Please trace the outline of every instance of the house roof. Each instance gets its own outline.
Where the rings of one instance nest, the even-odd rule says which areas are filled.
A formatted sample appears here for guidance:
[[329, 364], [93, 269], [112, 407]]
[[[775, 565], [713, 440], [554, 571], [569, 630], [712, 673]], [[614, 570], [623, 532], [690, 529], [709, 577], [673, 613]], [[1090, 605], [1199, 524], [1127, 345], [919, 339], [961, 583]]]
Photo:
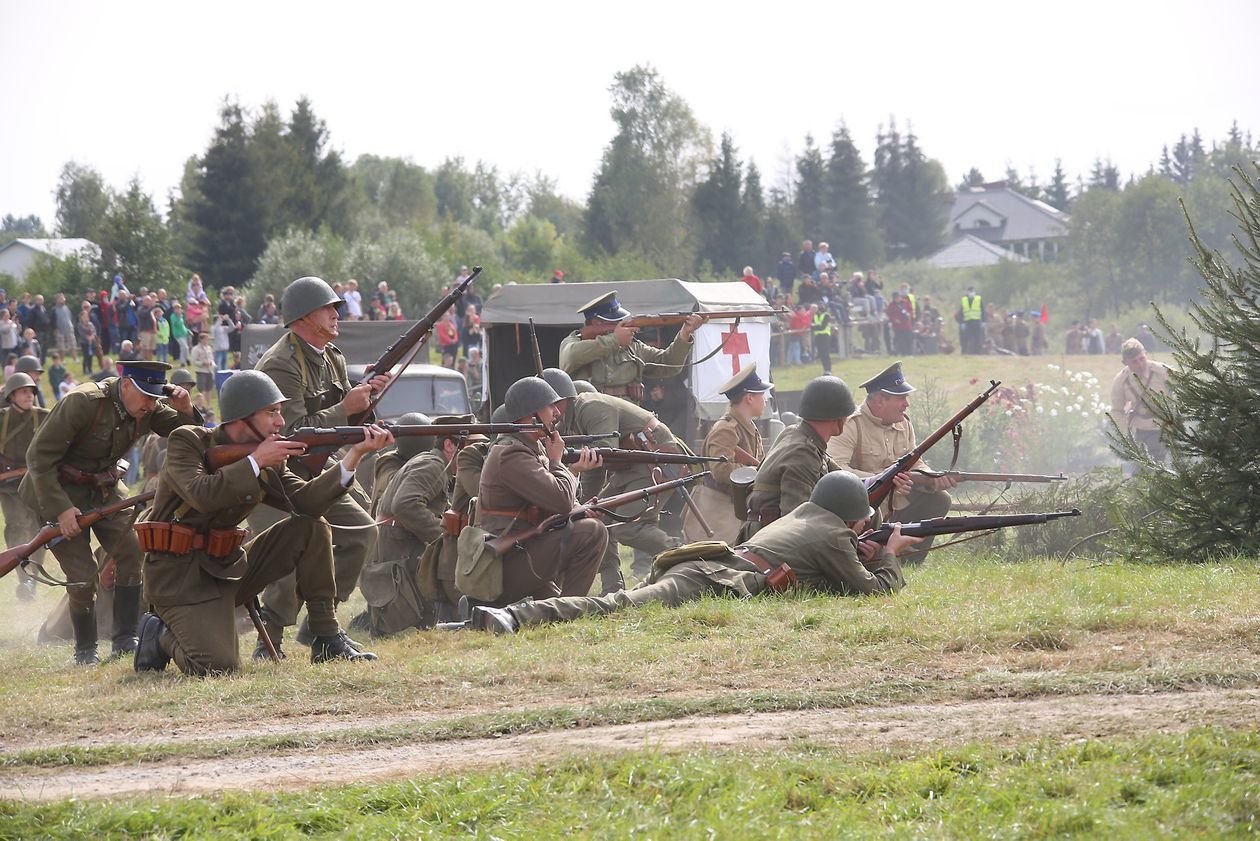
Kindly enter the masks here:
[[962, 191], [956, 194], [950, 214], [951, 235], [971, 232], [965, 225], [960, 232], [954, 226], [962, 221], [978, 203], [1005, 220], [999, 242], [1064, 238], [1068, 236], [1069, 215], [1050, 206], [1042, 201], [1031, 199], [1005, 186], [987, 185]]
[[604, 293], [615, 290], [619, 301], [625, 309], [635, 314], [686, 312], [752, 307], [766, 308], [766, 300], [741, 281], [709, 283], [687, 282], [672, 278], [629, 281], [610, 281], [556, 284], [521, 284], [505, 286], [484, 304], [480, 319], [483, 325], [526, 323], [531, 316], [538, 325], [581, 325], [583, 318], [577, 307]]
[[17, 246], [22, 246], [61, 259], [78, 256], [85, 253], [91, 256], [99, 256], [100, 252], [99, 246], [87, 238], [18, 238], [0, 248], [1, 252]]
[[994, 265], [1004, 260], [1009, 260], [1019, 263], [1029, 263], [1029, 259], [999, 246], [969, 234], [965, 234], [961, 238], [942, 248], [927, 258], [929, 263], [939, 268], [956, 268]]

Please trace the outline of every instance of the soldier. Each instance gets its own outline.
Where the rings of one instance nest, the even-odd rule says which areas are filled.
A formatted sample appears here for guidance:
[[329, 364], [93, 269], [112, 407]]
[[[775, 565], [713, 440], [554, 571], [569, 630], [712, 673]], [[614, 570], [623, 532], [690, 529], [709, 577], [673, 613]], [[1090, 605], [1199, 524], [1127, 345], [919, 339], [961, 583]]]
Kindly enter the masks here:
[[597, 597], [570, 597], [520, 602], [504, 608], [474, 607], [469, 626], [498, 633], [515, 633], [521, 626], [573, 620], [588, 614], [604, 614], [657, 601], [671, 608], [707, 594], [746, 597], [785, 590], [794, 583], [813, 591], [843, 595], [891, 594], [905, 586], [897, 554], [920, 539], [901, 535], [899, 526], [884, 547], [858, 537], [873, 515], [863, 482], [851, 474], [836, 471], [820, 479], [807, 501], [764, 528], [733, 551], [723, 545], [694, 544], [678, 549], [675, 558], [661, 557], [649, 580], [633, 589]]
[[[878, 474], [918, 444], [912, 423], [906, 414], [910, 402], [907, 395], [917, 390], [904, 379], [900, 362], [896, 362], [861, 385], [867, 390], [867, 396], [858, 413], [854, 415], [843, 431], [828, 444], [828, 454], [842, 468], [863, 478]], [[899, 476], [898, 490], [890, 496], [884, 512], [888, 521], [913, 522], [947, 515], [953, 502], [947, 490], [959, 484], [957, 478], [948, 476], [911, 482], [904, 473]], [[902, 558], [903, 564], [921, 564], [933, 542], [930, 538]], [[921, 459], [918, 466], [927, 469], [927, 464]]]
[[14, 373], [25, 373], [35, 382], [37, 405], [41, 408], [46, 408], [47, 404], [40, 385], [40, 381], [44, 370], [38, 357], [31, 355], [24, 355], [18, 359], [14, 369]]
[[[37, 385], [27, 373], [14, 373], [6, 381], [0, 395], [3, 406], [0, 411], [0, 469], [5, 472], [25, 467], [28, 447], [35, 433], [50, 411], [36, 405]], [[15, 546], [28, 541], [39, 531], [40, 523], [34, 512], [19, 497], [17, 492], [20, 476], [0, 482], [0, 508], [4, 517], [6, 546]], [[17, 570], [17, 598], [22, 601], [32, 601], [35, 596], [36, 582], [20, 565]], [[44, 552], [42, 548], [31, 557], [37, 563], [42, 562]]]
[[[287, 329], [263, 355], [256, 368], [272, 378], [287, 400], [282, 404], [286, 435], [298, 427], [328, 427], [366, 420], [372, 393], [385, 387], [389, 380], [387, 375], [374, 376], [371, 382], [351, 387], [343, 354], [332, 342], [339, 333], [340, 314], [345, 304], [321, 278], [303, 276], [286, 287], [282, 296], [282, 317]], [[369, 502], [357, 485], [334, 501], [324, 518], [332, 525], [338, 602], [349, 599], [365, 562], [374, 550], [378, 529], [367, 510]], [[295, 624], [300, 605], [292, 575], [269, 584], [263, 595], [263, 617], [274, 642], [280, 643], [284, 627]], [[276, 513], [259, 509], [250, 517], [250, 525], [257, 533], [277, 521]], [[315, 476], [305, 464], [295, 459], [289, 466], [300, 479], [311, 480]], [[299, 643], [309, 642], [309, 629], [298, 633]], [[254, 653], [260, 659], [268, 655], [260, 642]]]
[[[667, 378], [677, 375], [685, 365], [693, 344], [692, 334], [706, 320], [702, 314], [692, 314], [686, 320], [669, 346], [664, 349], [654, 348], [635, 338], [636, 327], [620, 325], [611, 332], [593, 339], [583, 340], [578, 330], [561, 341], [559, 353], [560, 368], [572, 377], [587, 379], [603, 394], [620, 397], [636, 404], [642, 402], [644, 378]], [[615, 290], [598, 297], [579, 308], [587, 325], [598, 323], [618, 323], [632, 316], [619, 305]]]
[[[490, 448], [481, 474], [478, 514], [480, 527], [497, 536], [524, 530], [555, 514], [569, 513], [578, 504], [576, 475], [560, 463], [565, 445], [560, 435], [531, 431], [500, 437]], [[569, 523], [563, 528], [542, 534], [505, 554], [502, 559], [502, 592], [495, 604], [508, 604], [526, 597], [544, 598], [587, 594], [608, 542], [608, 531], [600, 520], [589, 518]], [[559, 396], [545, 380], [532, 376], [515, 382], [505, 394], [505, 413], [512, 422], [531, 423], [539, 421], [551, 428], [560, 420]], [[575, 473], [595, 468], [602, 463], [588, 448], [573, 466]]]
[[[732, 496], [731, 473], [739, 465], [758, 466], [764, 457], [764, 445], [755, 421], [764, 413], [768, 392], [774, 387], [758, 377], [755, 362], [736, 374], [720, 387], [719, 391], [730, 401], [726, 413], [714, 423], [705, 439], [702, 455], [712, 457], [726, 456], [730, 462], [713, 464], [708, 468], [712, 475], [692, 494], [697, 506], [714, 532], [713, 539], [733, 544], [737, 540], [742, 518], [736, 515]], [[700, 524], [688, 508], [684, 515], [684, 530], [689, 540], [700, 540], [708, 538]]]
[[[141, 472], [144, 478], [143, 491], [148, 492], [156, 490], [159, 473], [164, 463], [167, 444], [167, 439], [153, 432], [143, 438], [139, 446]], [[191, 395], [195, 389], [195, 379], [191, 373], [185, 369], [177, 369], [170, 374], [169, 382], [184, 388]]]
[[[458, 554], [457, 543], [459, 534], [469, 521], [472, 501], [479, 493], [480, 478], [491, 443], [490, 439], [483, 435], [469, 435], [455, 458], [455, 483], [451, 492], [449, 510], [443, 514], [443, 543], [438, 562], [437, 579], [438, 598], [436, 612], [439, 621], [452, 621], [458, 614], [457, 606], [462, 595], [455, 583]], [[505, 407], [499, 406], [492, 412], [491, 423], [509, 423]]]
[[[235, 607], [249, 604], [269, 582], [296, 572], [300, 597], [305, 601], [313, 635], [311, 659], [315, 664], [334, 659], [375, 660], [375, 655], [357, 650], [337, 624], [331, 531], [320, 515], [348, 491], [361, 458], [389, 444], [393, 437], [381, 427], [367, 426], [364, 440], [350, 448], [341, 461], [308, 483], [286, 468], [286, 460], [304, 451], [303, 445], [278, 438], [285, 425], [281, 407], [287, 399], [264, 373], [244, 370], [230, 377], [219, 396], [223, 423], [214, 430], [189, 426], [172, 434], [150, 518], [137, 526], [148, 549], [144, 564], [145, 596], [154, 611], [144, 616], [134, 666], [136, 671], [162, 671], [172, 659], [183, 673], [200, 676], [239, 669], [239, 645], [235, 625]], [[248, 532], [236, 527], [258, 503], [273, 506], [289, 515], [245, 543]], [[207, 450], [218, 444], [258, 444], [249, 456], [212, 472], [207, 465]]]
[[[559, 409], [562, 417], [561, 434], [604, 435], [595, 445], [636, 449], [679, 451], [672, 432], [650, 412], [621, 399], [598, 393], [578, 395], [570, 376], [560, 369], [550, 368], [543, 371], [543, 377], [560, 397]], [[616, 545], [621, 543], [647, 554], [644, 560], [635, 559], [631, 572], [642, 580], [651, 571], [651, 557], [679, 545], [679, 539], [667, 534], [660, 526], [660, 508], [666, 504], [670, 495], [664, 494], [651, 501], [629, 505], [618, 511], [618, 515], [635, 517], [634, 521], [618, 525], [615, 541], [610, 538], [599, 572], [603, 592], [612, 592], [624, 587]], [[616, 469], [589, 471], [583, 478], [580, 497], [584, 500], [594, 496], [613, 496], [655, 484], [651, 465], [629, 465]]]
[[840, 378], [826, 375], [812, 379], [803, 392], [799, 413], [802, 419], [797, 425], [786, 428], [778, 437], [759, 468], [750, 493], [748, 517], [741, 531], [741, 538], [746, 539], [810, 499], [810, 495], [821, 477], [839, 467], [826, 453], [827, 442], [844, 428], [845, 420], [854, 410], [855, 406], [848, 386]]
[[[58, 402], [35, 433], [27, 453], [28, 472], [18, 489], [22, 500], [44, 520], [57, 522], [65, 538], [51, 548], [71, 586], [67, 591], [75, 640], [75, 663], [82, 665], [98, 664], [95, 601], [98, 572], [87, 535], [75, 519], [84, 510], [123, 499], [121, 456], [131, 449], [138, 437], [151, 431], [167, 436], [181, 425], [202, 423], [185, 389], [165, 383], [165, 372], [171, 367], [165, 363], [134, 361], [121, 363], [121, 375], [79, 385]], [[124, 512], [95, 522], [89, 529], [116, 562], [117, 573], [113, 606], [113, 654], [121, 655], [135, 650], [141, 588], [141, 553], [131, 525], [132, 512]]]
[[[378, 518], [378, 509], [380, 497], [392, 478], [405, 463], [420, 454], [432, 444], [428, 438], [419, 436], [406, 436], [399, 439], [394, 447], [386, 450], [378, 455], [373, 462], [373, 475], [369, 511], [374, 520]], [[428, 416], [418, 412], [411, 412], [399, 416], [397, 422], [401, 425], [427, 425], [432, 422]]]
[[1163, 441], [1151, 406], [1147, 399], [1149, 392], [1169, 396], [1169, 368], [1162, 363], [1148, 359], [1144, 345], [1137, 338], [1128, 338], [1121, 344], [1121, 356], [1124, 367], [1113, 380], [1111, 388], [1111, 415], [1124, 431], [1146, 447], [1152, 459], [1158, 463], [1166, 462], [1169, 451]]

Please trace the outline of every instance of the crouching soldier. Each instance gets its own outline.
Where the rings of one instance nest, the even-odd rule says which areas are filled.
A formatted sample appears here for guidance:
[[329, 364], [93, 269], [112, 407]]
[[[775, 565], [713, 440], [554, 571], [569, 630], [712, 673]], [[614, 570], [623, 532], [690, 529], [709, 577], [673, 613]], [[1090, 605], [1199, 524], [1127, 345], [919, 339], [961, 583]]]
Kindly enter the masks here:
[[[330, 528], [321, 516], [348, 491], [361, 457], [392, 443], [392, 435], [377, 426], [365, 426], [365, 440], [353, 446], [341, 461], [310, 481], [303, 481], [285, 466], [288, 458], [300, 455], [304, 446], [277, 438], [285, 423], [281, 405], [286, 399], [267, 374], [242, 370], [229, 379], [220, 395], [222, 424], [214, 430], [188, 426], [172, 433], [151, 516], [136, 528], [147, 551], [144, 564], [145, 596], [153, 611], [142, 618], [135, 670], [160, 672], [172, 658], [183, 673], [195, 675], [229, 672], [239, 667], [239, 648], [235, 624], [235, 607], [250, 603], [269, 583], [295, 572], [299, 597], [305, 601], [313, 635], [311, 661], [318, 663], [334, 659], [375, 660], [376, 656], [356, 649], [339, 626], [334, 612], [336, 591]], [[279, 509], [290, 515], [249, 540], [238, 524], [261, 502]], [[256, 445], [248, 456], [214, 471], [208, 467], [208, 450], [222, 444]]]
[[885, 547], [857, 537], [874, 515], [863, 482], [851, 473], [833, 472], [820, 479], [807, 501], [765, 527], [735, 550], [719, 542], [689, 544], [658, 557], [650, 580], [633, 589], [596, 597], [554, 598], [520, 602], [504, 608], [481, 606], [473, 608], [470, 627], [501, 633], [513, 633], [522, 626], [572, 620], [588, 614], [604, 614], [657, 601], [672, 608], [707, 594], [746, 597], [785, 590], [795, 585], [819, 592], [852, 595], [893, 593], [905, 585], [897, 553], [922, 539], [902, 536], [899, 525]]
[[[35, 432], [49, 412], [37, 405], [37, 384], [27, 373], [15, 373], [6, 380], [0, 395], [0, 472], [16, 472], [25, 467], [27, 450]], [[17, 495], [20, 475], [0, 481], [0, 509], [3, 513], [6, 546], [15, 546], [29, 541], [39, 530], [40, 524], [35, 514]], [[34, 600], [36, 581], [22, 567], [17, 567], [17, 597], [22, 601]], [[31, 557], [38, 563], [42, 561], [43, 553], [41, 548]]]

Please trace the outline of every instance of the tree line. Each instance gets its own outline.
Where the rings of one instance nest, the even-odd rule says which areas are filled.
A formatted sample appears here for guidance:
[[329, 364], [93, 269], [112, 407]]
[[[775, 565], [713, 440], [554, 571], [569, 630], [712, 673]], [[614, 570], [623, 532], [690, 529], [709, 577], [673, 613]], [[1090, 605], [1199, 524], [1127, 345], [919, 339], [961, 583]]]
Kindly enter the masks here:
[[[651, 67], [636, 67], [616, 75], [610, 87], [612, 131], [584, 204], [562, 196], [546, 174], [503, 173], [490, 163], [450, 157], [431, 169], [402, 158], [363, 155], [348, 164], [309, 100], [300, 98], [286, 116], [273, 101], [253, 110], [226, 100], [207, 149], [187, 159], [179, 187], [160, 206], [135, 180], [115, 192], [90, 165], [67, 162], [56, 185], [56, 235], [88, 237], [102, 246], [101, 263], [78, 276], [74, 268], [50, 267], [31, 279], [36, 286], [63, 284], [70, 291], [98, 283], [98, 276], [122, 271], [131, 287], [173, 285], [197, 270], [210, 286], [231, 285], [272, 292], [300, 273], [388, 281], [413, 308], [433, 297], [460, 263], [480, 262], [490, 281], [538, 282], [560, 267], [570, 280], [666, 276], [732, 280], [746, 264], [767, 275], [784, 251], [796, 249], [802, 239], [826, 240], [845, 269], [897, 266], [916, 279], [932, 273], [917, 262], [947, 242], [951, 186], [941, 163], [930, 156], [911, 126], [892, 119], [878, 130], [869, 162], [842, 121], [822, 144], [807, 134], [801, 151], [767, 189], [755, 161], [741, 159], [735, 136], [727, 132], [717, 140]], [[1233, 126], [1223, 141], [1206, 144], [1197, 131], [1166, 146], [1147, 172], [1127, 177], [1101, 157], [1090, 172], [1071, 180], [1058, 161], [1048, 181], [1008, 168], [1004, 179], [1010, 188], [1072, 214], [1065, 257], [1059, 265], [971, 271], [974, 279], [997, 287], [1042, 286], [1079, 300], [1081, 310], [1101, 313], [1153, 298], [1185, 298], [1196, 285], [1178, 198], [1194, 211], [1202, 240], [1220, 248], [1230, 228], [1227, 176], [1232, 166], [1257, 157], [1252, 138]], [[9, 216], [0, 221], [0, 244], [16, 236], [45, 234], [40, 219]], [[985, 176], [972, 167], [957, 187], [985, 184]]]

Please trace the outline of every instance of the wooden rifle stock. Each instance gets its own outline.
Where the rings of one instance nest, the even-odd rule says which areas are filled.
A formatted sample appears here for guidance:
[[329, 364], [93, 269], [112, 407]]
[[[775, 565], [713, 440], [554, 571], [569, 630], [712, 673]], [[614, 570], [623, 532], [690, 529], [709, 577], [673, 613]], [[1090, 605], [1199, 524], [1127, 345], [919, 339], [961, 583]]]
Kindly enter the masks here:
[[[1027, 525], [1042, 524], [1056, 519], [1080, 515], [1081, 511], [1075, 508], [1069, 511], [1027, 514], [967, 516], [934, 518], [912, 523], [900, 524], [903, 536], [924, 537]], [[892, 535], [897, 524], [885, 523], [878, 528], [861, 535], [859, 539], [885, 544]]]
[[1065, 474], [1053, 475], [1009, 473], [980, 473], [957, 471], [933, 471], [916, 468], [910, 471], [912, 479], [916, 481], [924, 481], [948, 476], [956, 478], [960, 481], [1018, 483], [1049, 483], [1068, 480]]
[[737, 445], [734, 451], [734, 461], [742, 466], [760, 467], [760, 460], [743, 448]]
[[597, 321], [580, 328], [580, 337], [585, 340], [595, 338], [610, 333], [619, 326], [628, 326], [638, 328], [646, 328], [676, 326], [683, 324], [687, 318], [693, 315], [703, 315], [708, 321], [766, 317], [775, 317], [791, 313], [785, 309], [752, 309], [748, 310], [723, 310], [707, 312], [665, 313], [635, 316], [616, 322]]
[[[305, 444], [308, 452], [299, 458], [315, 473], [321, 472], [329, 455], [339, 449], [364, 441], [365, 426], [342, 426], [326, 428], [301, 427], [280, 439]], [[444, 436], [461, 437], [474, 434], [493, 435], [542, 430], [541, 424], [489, 423], [441, 424], [397, 424], [386, 422], [379, 424], [397, 438], [419, 436], [440, 437]], [[206, 453], [209, 470], [214, 471], [247, 457], [258, 447], [258, 443], [214, 445]]]
[[497, 556], [502, 557], [513, 548], [548, 531], [561, 528], [569, 522], [578, 520], [599, 512], [609, 512], [636, 501], [648, 501], [653, 496], [665, 493], [711, 475], [707, 470], [696, 473], [604, 499], [594, 498], [568, 512], [553, 515], [525, 531], [494, 537], [487, 536], [486, 544]]
[[3, 470], [0, 474], [0, 482], [4, 482], [13, 479], [22, 477], [28, 472], [28, 468], [24, 466]]
[[974, 399], [921, 442], [911, 451], [903, 455], [882, 472], [865, 480], [871, 507], [877, 507], [896, 489], [893, 480], [895, 476], [913, 467], [926, 452], [985, 402], [999, 387], [1000, 381], [991, 380], [990, 388]]
[[[5, 576], [37, 550], [62, 537], [61, 528], [56, 523], [43, 526], [29, 542], [8, 548], [0, 555], [0, 577]], [[149, 492], [82, 512], [75, 518], [82, 529], [86, 528], [105, 518], [132, 507], [143, 504], [154, 498], [156, 492]]]
[[[648, 464], [657, 465], [664, 464], [693, 465], [715, 463], [725, 463], [730, 460], [725, 456], [715, 457], [694, 456], [686, 454], [643, 450], [633, 450], [601, 447], [593, 448], [597, 455], [604, 460], [604, 466], [634, 464]], [[577, 448], [566, 448], [562, 456], [562, 464], [572, 464], [579, 460], [581, 453]], [[566, 438], [566, 444], [570, 439]]]
[[528, 320], [531, 343], [536, 372], [536, 376], [542, 377], [544, 368], [534, 322], [531, 316]]

